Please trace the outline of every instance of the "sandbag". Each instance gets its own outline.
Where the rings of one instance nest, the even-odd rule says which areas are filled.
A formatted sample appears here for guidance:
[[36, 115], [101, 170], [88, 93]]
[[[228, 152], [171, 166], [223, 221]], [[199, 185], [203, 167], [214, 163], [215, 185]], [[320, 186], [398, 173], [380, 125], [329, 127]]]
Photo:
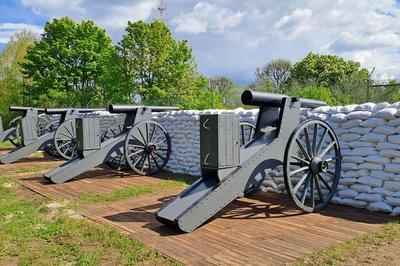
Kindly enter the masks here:
[[395, 119], [396, 118], [395, 115], [397, 113], [397, 109], [395, 108], [384, 108], [375, 112], [372, 116], [372, 117], [383, 118], [387, 120]]
[[379, 155], [385, 157], [390, 158], [399, 157], [400, 155], [400, 151], [398, 150], [381, 150], [379, 153]]
[[379, 142], [378, 144], [377, 142], [376, 149], [379, 150], [393, 150], [400, 149], [400, 145], [399, 144], [395, 144], [390, 142]]
[[363, 120], [357, 119], [354, 119], [347, 121], [341, 124], [340, 123], [340, 127], [344, 129], [348, 129], [360, 126], [360, 125], [362, 121]]
[[381, 179], [382, 180], [387, 181], [392, 180], [392, 179], [395, 175], [396, 174], [386, 172], [384, 171], [371, 171], [370, 174], [370, 176]]
[[369, 111], [352, 111], [346, 115], [346, 119], [349, 120], [356, 119], [360, 119], [364, 120], [370, 117], [372, 113]]
[[347, 189], [339, 191], [338, 190], [338, 195], [342, 198], [355, 198], [359, 193], [356, 191], [352, 189]]
[[352, 148], [361, 147], [374, 147], [375, 145], [375, 143], [362, 141], [353, 141], [348, 143], [348, 146]]
[[390, 163], [390, 160], [388, 158], [377, 155], [370, 155], [366, 157], [365, 156], [365, 161], [368, 162], [380, 164], [383, 164]]
[[400, 135], [390, 135], [392, 136], [388, 136], [388, 140], [390, 143], [399, 144], [400, 144]]
[[397, 207], [400, 207], [400, 198], [396, 197], [386, 197], [384, 202], [388, 204], [389, 205]]
[[361, 134], [361, 135], [369, 133], [371, 130], [372, 132], [372, 128], [356, 127], [351, 128], [347, 129], [347, 133]]
[[371, 187], [366, 185], [360, 184], [353, 184], [355, 185], [351, 185], [351, 189], [359, 193], [370, 193], [372, 189]]
[[[386, 120], [382, 118], [376, 118], [372, 117], [365, 120], [365, 121], [361, 123], [361, 126], [364, 127], [369, 128], [373, 128], [384, 125], [386, 124]], [[400, 119], [399, 121], [399, 126], [400, 124]]]
[[[398, 164], [386, 164], [384, 168], [385, 172], [400, 174], [400, 165]], [[400, 187], [399, 188], [400, 190]]]
[[384, 166], [381, 164], [379, 164], [366, 162], [358, 165], [358, 169], [375, 170], [383, 170]]
[[392, 211], [392, 207], [384, 202], [375, 202], [368, 204], [367, 209], [371, 211], [383, 212], [387, 213], [391, 213]]
[[361, 135], [359, 134], [343, 134], [340, 138], [341, 141], [350, 142], [355, 141], [361, 138]]
[[336, 114], [334, 114], [331, 116], [331, 120], [336, 123], [342, 123], [346, 121], [347, 120], [346, 118], [346, 114], [340, 113]]
[[400, 182], [396, 181], [384, 181], [384, 183], [383, 188], [387, 190], [395, 192], [395, 191], [399, 191], [400, 189]]
[[360, 138], [361, 141], [374, 142], [382, 142], [386, 140], [386, 135], [382, 134], [374, 133], [370, 133], [366, 134]]
[[343, 156], [342, 161], [342, 163], [363, 163], [365, 161], [365, 157], [359, 156]]
[[340, 204], [341, 204], [358, 208], [364, 208], [366, 207], [368, 203], [364, 201], [357, 200], [348, 198], [345, 198], [341, 200]]
[[357, 183], [365, 185], [372, 187], [381, 187], [383, 183], [384, 182], [380, 179], [369, 176], [362, 176], [357, 179]]
[[384, 197], [380, 194], [360, 193], [355, 199], [357, 200], [369, 202], [380, 202], [384, 200]]
[[379, 126], [373, 129], [374, 134], [375, 133], [378, 133], [386, 135], [391, 135], [396, 133], [396, 128], [392, 126], [384, 125], [380, 126]]

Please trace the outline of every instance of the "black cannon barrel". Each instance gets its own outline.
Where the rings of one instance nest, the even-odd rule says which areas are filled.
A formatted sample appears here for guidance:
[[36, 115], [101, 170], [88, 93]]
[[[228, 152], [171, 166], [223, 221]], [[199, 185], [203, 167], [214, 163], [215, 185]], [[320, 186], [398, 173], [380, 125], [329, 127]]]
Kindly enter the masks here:
[[152, 112], [157, 112], [176, 111], [180, 109], [176, 107], [162, 106], [150, 106], [130, 105], [125, 105], [111, 104], [109, 107], [109, 112], [112, 113], [129, 113], [134, 111], [138, 109], [139, 108], [147, 108], [152, 110]]
[[[264, 106], [279, 107], [281, 103], [283, 98], [288, 97], [287, 95], [271, 93], [261, 92], [257, 91], [245, 90], [241, 96], [242, 103], [246, 105]], [[300, 98], [301, 107], [308, 108], [314, 108], [326, 105], [326, 103], [322, 101], [307, 99]]]
[[107, 109], [103, 108], [46, 108], [46, 114], [61, 114], [65, 113], [69, 110], [74, 110], [80, 113], [88, 113], [98, 111], [104, 111]]
[[45, 109], [43, 108], [29, 107], [13, 106], [9, 106], [9, 110], [11, 111], [20, 112], [24, 112], [32, 109], [33, 110], [37, 110], [39, 112], [45, 112]]

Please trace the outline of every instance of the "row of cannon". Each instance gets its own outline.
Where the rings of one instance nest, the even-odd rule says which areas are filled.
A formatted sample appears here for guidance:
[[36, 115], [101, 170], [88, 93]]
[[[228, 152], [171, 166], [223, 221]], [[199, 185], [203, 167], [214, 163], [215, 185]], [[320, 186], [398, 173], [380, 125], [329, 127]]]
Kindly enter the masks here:
[[[300, 107], [313, 108], [326, 104], [322, 102], [283, 95], [248, 91], [242, 93], [242, 102], [247, 105], [255, 105], [260, 107], [256, 125], [246, 122], [241, 122], [236, 114], [200, 115], [200, 159], [201, 177], [156, 213], [156, 219], [165, 224], [173, 224], [183, 231], [188, 232], [193, 231], [238, 197], [250, 195], [259, 188], [262, 182], [271, 171], [281, 165], [283, 166], [286, 191], [296, 205], [306, 212], [320, 211], [327, 206], [336, 192], [340, 176], [341, 157], [339, 143], [333, 129], [322, 120], [308, 120], [300, 123]], [[116, 170], [123, 171], [130, 169], [141, 175], [155, 175], [165, 167], [172, 152], [171, 139], [168, 133], [162, 125], [152, 120], [152, 113], [178, 111], [176, 107], [121, 105], [110, 105], [108, 109], [110, 113], [125, 114], [124, 121], [112, 125], [101, 133], [99, 118], [81, 115], [106, 109], [70, 108], [46, 109], [27, 107], [10, 107], [10, 112], [20, 112], [21, 116], [12, 121], [6, 131], [0, 125], [0, 142], [8, 140], [16, 146], [12, 151], [0, 156], [0, 163], [5, 164], [15, 162], [41, 149], [48, 154], [68, 160], [44, 174], [44, 178], [54, 183], [64, 183], [95, 167], [105, 164]]]

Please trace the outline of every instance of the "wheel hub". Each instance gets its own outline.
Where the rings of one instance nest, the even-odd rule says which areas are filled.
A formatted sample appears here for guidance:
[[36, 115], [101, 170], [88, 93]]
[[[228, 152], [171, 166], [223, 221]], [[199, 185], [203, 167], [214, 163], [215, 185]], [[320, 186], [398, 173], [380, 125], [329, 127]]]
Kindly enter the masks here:
[[328, 169], [328, 163], [320, 158], [316, 157], [317, 158], [313, 158], [310, 164], [310, 170], [313, 174], [317, 174], [321, 172], [326, 172]]
[[156, 146], [152, 143], [148, 143], [147, 145], [146, 143], [145, 150], [147, 153], [152, 153], [156, 150]]

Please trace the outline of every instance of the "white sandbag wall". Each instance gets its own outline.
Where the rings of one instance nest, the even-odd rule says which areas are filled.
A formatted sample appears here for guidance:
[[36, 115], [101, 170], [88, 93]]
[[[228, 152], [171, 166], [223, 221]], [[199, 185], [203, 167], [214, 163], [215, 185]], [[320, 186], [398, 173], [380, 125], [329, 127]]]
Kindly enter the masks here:
[[[302, 109], [301, 120], [309, 118], [318, 118], [327, 122], [332, 126], [339, 138], [342, 152], [342, 178], [339, 185], [339, 193], [333, 198], [334, 203], [346, 205], [400, 215], [400, 103], [393, 104], [383, 103], [379, 104], [365, 103], [367, 104], [332, 107], [320, 107], [313, 110]], [[172, 153], [169, 161], [165, 169], [175, 173], [186, 174], [200, 176], [199, 159], [200, 155], [199, 130], [199, 119], [201, 114], [232, 113], [238, 114], [242, 121], [255, 122], [258, 113], [258, 109], [246, 110], [239, 108], [234, 110], [210, 110], [200, 111], [190, 110], [165, 113], [155, 113], [153, 119], [163, 125], [170, 135], [172, 143]], [[262, 190], [284, 193], [285, 191], [282, 169], [279, 167], [269, 173], [269, 177], [263, 183]], [[123, 119], [123, 115], [113, 115], [106, 112], [98, 112], [101, 122], [102, 131], [112, 124]]]

